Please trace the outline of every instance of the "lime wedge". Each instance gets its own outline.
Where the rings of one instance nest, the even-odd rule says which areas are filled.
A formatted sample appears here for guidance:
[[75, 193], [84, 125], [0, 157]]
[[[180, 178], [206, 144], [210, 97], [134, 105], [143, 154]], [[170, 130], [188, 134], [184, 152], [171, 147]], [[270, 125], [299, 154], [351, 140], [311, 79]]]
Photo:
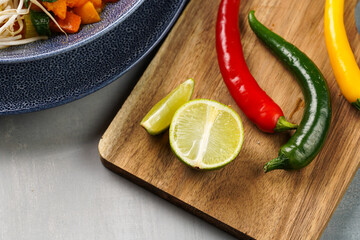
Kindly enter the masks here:
[[146, 129], [149, 134], [154, 135], [159, 134], [168, 128], [171, 122], [173, 116], [176, 111], [180, 106], [189, 101], [192, 95], [194, 87], [194, 79], [188, 79], [171, 92], [164, 98], [157, 103], [153, 107], [146, 115], [141, 121], [140, 125]]
[[171, 148], [180, 160], [193, 168], [211, 170], [221, 168], [236, 158], [240, 151], [243, 142], [244, 134], [241, 120], [237, 113], [229, 107], [215, 101], [203, 99], [196, 99], [186, 103], [177, 110], [172, 120], [169, 131], [169, 137]]

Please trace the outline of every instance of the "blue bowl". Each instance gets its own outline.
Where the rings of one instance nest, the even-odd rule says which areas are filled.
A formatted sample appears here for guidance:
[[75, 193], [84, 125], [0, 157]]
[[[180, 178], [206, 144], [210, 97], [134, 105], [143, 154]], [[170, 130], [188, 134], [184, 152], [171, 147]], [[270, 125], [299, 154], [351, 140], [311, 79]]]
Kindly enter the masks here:
[[42, 110], [70, 102], [85, 96], [105, 86], [118, 78], [135, 64], [143, 57], [163, 38], [177, 18], [187, 0], [120, 0], [116, 3], [108, 4], [101, 16], [103, 20], [98, 23], [83, 26], [79, 33], [68, 36], [68, 42], [63, 34], [57, 35], [48, 40], [35, 42], [30, 44], [0, 50], [0, 115], [13, 114]]

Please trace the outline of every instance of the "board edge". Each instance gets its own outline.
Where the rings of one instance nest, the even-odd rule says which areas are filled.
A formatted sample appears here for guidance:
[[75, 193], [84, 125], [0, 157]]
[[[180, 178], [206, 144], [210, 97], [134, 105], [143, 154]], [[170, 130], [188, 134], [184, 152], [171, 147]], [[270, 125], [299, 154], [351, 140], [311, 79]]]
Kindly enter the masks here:
[[144, 180], [121, 168], [115, 165], [103, 157], [99, 151], [99, 156], [102, 163], [104, 167], [117, 174], [123, 177], [133, 183], [153, 193], [163, 199], [175, 205], [176, 206], [181, 208], [199, 218], [226, 232], [235, 237], [242, 240], [254, 240], [256, 239], [232, 227], [225, 223], [190, 205], [180, 199], [173, 196], [161, 189], [149, 183]]

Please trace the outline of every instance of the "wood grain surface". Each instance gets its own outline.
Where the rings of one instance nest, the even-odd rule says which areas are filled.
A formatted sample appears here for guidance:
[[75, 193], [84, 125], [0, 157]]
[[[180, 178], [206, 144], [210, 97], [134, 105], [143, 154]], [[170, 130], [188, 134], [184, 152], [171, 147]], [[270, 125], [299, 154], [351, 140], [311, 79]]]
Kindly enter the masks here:
[[[280, 146], [288, 140], [291, 133], [273, 134], [266, 134], [258, 130], [243, 114], [230, 96], [221, 76], [218, 66], [215, 47], [215, 25], [219, 0], [207, 1], [191, 0], [147, 69], [99, 142], [99, 151], [104, 165], [172, 202], [199, 216], [241, 239], [319, 239], [335, 209], [360, 165], [360, 114], [341, 95], [330, 66], [324, 40], [323, 23], [324, 1], [255, 0], [242, 2], [240, 8], [240, 29], [245, 57], [250, 70], [259, 84], [282, 108], [287, 118], [296, 123], [300, 122], [304, 106], [303, 94], [295, 79], [257, 39], [247, 23], [247, 13], [252, 9], [256, 10], [256, 15], [261, 22], [286, 39], [296, 45], [314, 61], [323, 73], [329, 84], [332, 99], [333, 117], [330, 131], [324, 147], [317, 157], [309, 166], [299, 171], [276, 171], [264, 174], [262, 168], [265, 163], [276, 156]], [[195, 79], [195, 88], [193, 98], [208, 98], [230, 105], [238, 112], [244, 124], [245, 136], [244, 144], [239, 156], [231, 163], [221, 170], [206, 172], [197, 171], [189, 168], [176, 159], [170, 148], [167, 132], [159, 136], [151, 136], [138, 124], [151, 107], [179, 84], [190, 77]], [[345, 23], [350, 43], [356, 56], [360, 57], [360, 39], [355, 26], [354, 14], [355, 0], [347, 0], [345, 10]]]

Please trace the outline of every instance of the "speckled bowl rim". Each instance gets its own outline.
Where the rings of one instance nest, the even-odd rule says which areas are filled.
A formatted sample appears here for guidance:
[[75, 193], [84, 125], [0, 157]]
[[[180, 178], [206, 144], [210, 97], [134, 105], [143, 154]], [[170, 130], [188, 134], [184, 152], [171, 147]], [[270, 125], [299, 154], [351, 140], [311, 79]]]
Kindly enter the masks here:
[[50, 52], [42, 53], [35, 55], [33, 55], [18, 57], [2, 59], [0, 57], [0, 64], [5, 64], [18, 63], [37, 60], [49, 57], [69, 51], [73, 50], [86, 44], [102, 36], [113, 29], [117, 26], [122, 22], [136, 10], [140, 7], [139, 6], [146, 0], [138, 0], [134, 5], [129, 8], [126, 12], [115, 21], [99, 31], [99, 32], [95, 33], [95, 34], [88, 37], [83, 40], [62, 48]]

